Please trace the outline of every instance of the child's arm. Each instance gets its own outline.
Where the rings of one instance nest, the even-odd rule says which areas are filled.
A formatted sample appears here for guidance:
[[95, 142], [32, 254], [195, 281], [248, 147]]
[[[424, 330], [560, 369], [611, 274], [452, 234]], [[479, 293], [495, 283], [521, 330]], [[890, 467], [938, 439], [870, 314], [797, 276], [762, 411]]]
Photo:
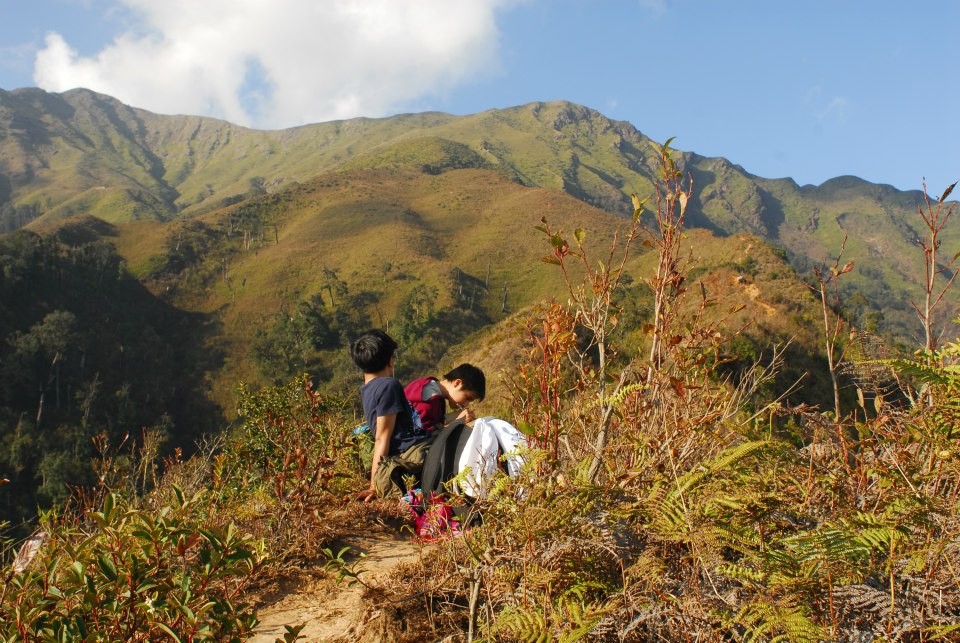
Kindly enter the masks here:
[[395, 412], [387, 415], [378, 416], [376, 421], [374, 449], [373, 450], [369, 488], [358, 495], [358, 499], [368, 502], [376, 498], [376, 490], [374, 482], [380, 463], [381, 459], [388, 456], [391, 439], [395, 427], [397, 415]]
[[469, 408], [465, 407], [454, 407], [456, 408], [460, 408], [461, 412], [456, 417], [456, 419], [463, 419], [465, 423], [469, 424], [476, 420], [476, 416]]

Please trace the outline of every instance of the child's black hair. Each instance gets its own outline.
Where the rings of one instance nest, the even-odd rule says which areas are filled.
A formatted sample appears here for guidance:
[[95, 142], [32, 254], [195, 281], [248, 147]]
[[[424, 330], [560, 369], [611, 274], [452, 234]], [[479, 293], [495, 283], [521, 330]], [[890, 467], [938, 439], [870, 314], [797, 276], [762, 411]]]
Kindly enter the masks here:
[[451, 382], [457, 379], [462, 380], [462, 388], [475, 394], [478, 401], [482, 401], [485, 397], [486, 390], [485, 385], [485, 376], [482, 370], [477, 367], [467, 363], [463, 363], [444, 375], [444, 379]]
[[385, 331], [378, 329], [371, 329], [364, 333], [351, 344], [351, 356], [355, 364], [365, 373], [377, 373], [386, 367], [397, 348], [397, 343]]

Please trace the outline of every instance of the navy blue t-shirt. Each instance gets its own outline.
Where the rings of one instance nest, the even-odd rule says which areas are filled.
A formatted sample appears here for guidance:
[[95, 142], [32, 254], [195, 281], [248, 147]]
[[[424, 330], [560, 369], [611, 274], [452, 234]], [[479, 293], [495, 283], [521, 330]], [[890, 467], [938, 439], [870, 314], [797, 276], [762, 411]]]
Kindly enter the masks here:
[[377, 417], [396, 413], [396, 420], [390, 444], [388, 455], [397, 455], [404, 452], [412, 446], [429, 438], [428, 434], [424, 432], [419, 417], [413, 410], [404, 393], [403, 387], [395, 378], [383, 376], [372, 379], [361, 387], [360, 392], [366, 421], [375, 438]]

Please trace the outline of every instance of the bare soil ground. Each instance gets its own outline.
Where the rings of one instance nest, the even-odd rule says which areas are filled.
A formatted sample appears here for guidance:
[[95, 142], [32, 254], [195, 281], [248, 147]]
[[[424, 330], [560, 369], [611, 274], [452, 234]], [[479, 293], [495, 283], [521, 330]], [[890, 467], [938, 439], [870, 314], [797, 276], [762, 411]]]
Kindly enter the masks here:
[[[284, 638], [288, 631], [285, 626], [304, 626], [296, 640], [310, 642], [354, 642], [377, 643], [397, 640], [394, 610], [379, 609], [367, 596], [376, 591], [401, 564], [417, 562], [425, 546], [395, 531], [383, 530], [347, 537], [330, 548], [335, 553], [344, 547], [351, 547], [350, 555], [358, 562], [351, 568], [359, 573], [359, 581], [351, 584], [347, 578], [339, 583], [331, 577], [296, 582], [290, 581], [271, 596], [265, 597], [258, 612], [260, 623], [247, 643], [273, 643]], [[360, 552], [365, 556], [356, 560]]]

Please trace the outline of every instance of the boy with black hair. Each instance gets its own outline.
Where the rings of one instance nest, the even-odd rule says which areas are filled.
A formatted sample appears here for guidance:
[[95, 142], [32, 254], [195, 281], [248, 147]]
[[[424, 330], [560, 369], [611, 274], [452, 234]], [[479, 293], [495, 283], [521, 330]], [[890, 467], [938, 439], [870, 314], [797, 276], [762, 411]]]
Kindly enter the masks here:
[[447, 406], [448, 402], [461, 413], [455, 419], [462, 419], [466, 422], [471, 422], [476, 418], [467, 406], [470, 402], [483, 400], [485, 396], [485, 376], [482, 370], [468, 363], [463, 363], [444, 375], [442, 380], [431, 376], [421, 378], [411, 382], [403, 389], [407, 399], [420, 416], [423, 428], [428, 433], [443, 427], [446, 422]]
[[359, 493], [356, 498], [367, 502], [376, 498], [405, 493], [403, 474], [419, 476], [429, 445], [429, 436], [423, 429], [405, 396], [402, 385], [393, 377], [397, 344], [387, 333], [377, 328], [366, 332], [351, 344], [351, 355], [356, 365], [363, 371], [364, 383], [360, 390], [365, 418], [373, 436], [374, 442], [369, 488]]

